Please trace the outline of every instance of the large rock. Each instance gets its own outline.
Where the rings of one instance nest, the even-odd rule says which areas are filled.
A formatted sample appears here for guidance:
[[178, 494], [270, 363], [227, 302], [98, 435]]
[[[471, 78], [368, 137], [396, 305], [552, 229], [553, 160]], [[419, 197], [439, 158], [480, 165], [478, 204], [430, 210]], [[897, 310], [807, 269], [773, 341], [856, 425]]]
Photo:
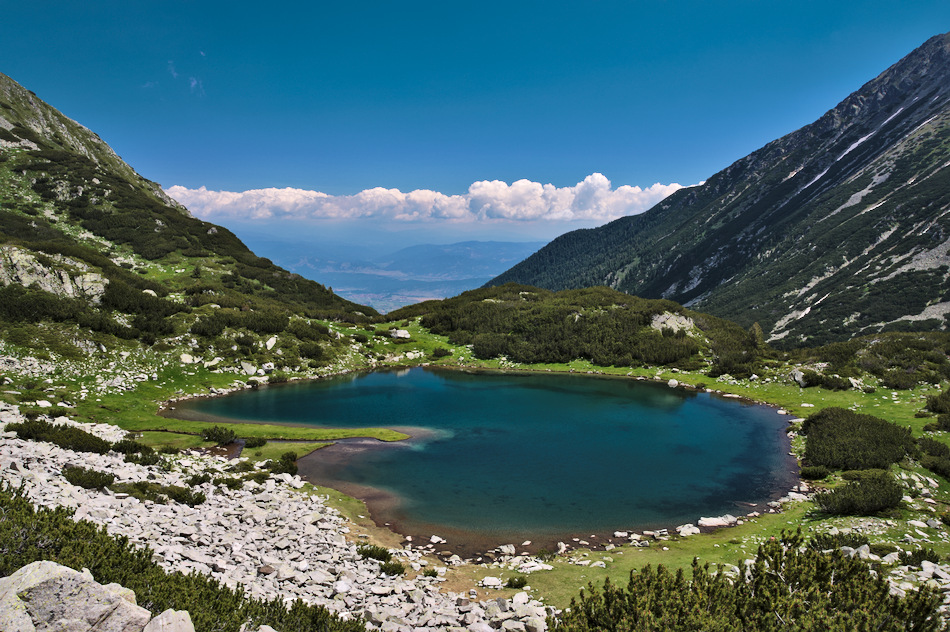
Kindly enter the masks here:
[[168, 609], [156, 617], [146, 625], [143, 632], [196, 632], [188, 612]]
[[82, 573], [49, 561], [39, 561], [25, 566], [6, 578], [0, 580], [0, 629], [21, 632], [67, 631], [74, 632], [142, 632], [151, 617], [149, 612], [96, 582], [88, 572]]
[[696, 524], [700, 527], [723, 527], [735, 525], [738, 519], [730, 514], [726, 514], [718, 517], [701, 517]]
[[796, 368], [792, 372], [791, 376], [793, 381], [803, 388], [807, 386], [805, 379], [804, 374], [801, 370]]

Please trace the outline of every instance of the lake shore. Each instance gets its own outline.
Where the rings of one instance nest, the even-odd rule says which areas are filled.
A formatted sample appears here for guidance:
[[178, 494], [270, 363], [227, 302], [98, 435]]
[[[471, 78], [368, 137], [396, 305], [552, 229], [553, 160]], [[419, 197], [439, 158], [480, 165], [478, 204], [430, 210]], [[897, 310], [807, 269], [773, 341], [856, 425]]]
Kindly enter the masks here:
[[[534, 553], [540, 550], [554, 551], [581, 547], [603, 548], [630, 542], [630, 534], [647, 532], [646, 540], [651, 538], [650, 532], [675, 534], [678, 524], [665, 521], [617, 523], [589, 531], [540, 531], [498, 530], [489, 532], [461, 529], [414, 519], [402, 510], [403, 502], [399, 495], [389, 490], [345, 481], [335, 475], [343, 466], [367, 451], [398, 449], [419, 440], [425, 440], [433, 431], [418, 427], [392, 428], [411, 436], [399, 445], [357, 438], [344, 439], [307, 456], [303, 456], [297, 461], [303, 477], [311, 482], [338, 490], [364, 502], [369, 513], [378, 526], [388, 529], [416, 545], [435, 539], [433, 550], [456, 554], [469, 558], [479, 558], [502, 544], [516, 545], [519, 551]], [[768, 504], [799, 490], [796, 458], [787, 455], [785, 466], [788, 475], [767, 495], [754, 502], [735, 502], [728, 512], [741, 520], [749, 514], [775, 512]], [[546, 369], [502, 369], [449, 366], [428, 367], [468, 373], [515, 374], [543, 374], [554, 372]], [[657, 382], [662, 383], [668, 380], [650, 380], [644, 376], [562, 371], [580, 376]], [[207, 422], [266, 424], [312, 427], [301, 424], [249, 421], [205, 414], [201, 419]], [[174, 411], [166, 408], [164, 415], [180, 419], [196, 419], [186, 407], [176, 406]], [[774, 408], [771, 404], [731, 396], [730, 401], [745, 404], [762, 404]], [[697, 393], [701, 390], [684, 385], [675, 385]], [[713, 397], [725, 395], [706, 388]], [[628, 536], [617, 538], [615, 532], [626, 532]], [[282, 385], [258, 387], [280, 389]], [[697, 515], [691, 521], [696, 524], [701, 516]], [[521, 546], [524, 541], [530, 541], [531, 545]], [[399, 372], [407, 367], [393, 367]]]

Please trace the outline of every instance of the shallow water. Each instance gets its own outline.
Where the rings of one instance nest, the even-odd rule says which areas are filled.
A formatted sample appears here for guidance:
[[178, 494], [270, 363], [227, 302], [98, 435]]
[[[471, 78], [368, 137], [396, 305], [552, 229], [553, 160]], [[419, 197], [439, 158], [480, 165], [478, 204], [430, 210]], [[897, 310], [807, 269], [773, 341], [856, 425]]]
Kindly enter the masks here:
[[454, 539], [506, 540], [547, 538], [694, 522], [700, 515], [746, 514], [750, 503], [760, 503], [780, 495], [794, 479], [794, 465], [788, 457], [787, 420], [771, 408], [636, 380], [555, 374], [469, 373], [443, 370], [415, 369], [342, 376], [318, 381], [273, 386], [217, 398], [178, 403], [178, 414], [196, 413], [234, 420], [265, 421], [336, 427], [408, 427], [415, 438], [395, 444], [360, 439], [318, 451], [300, 462], [301, 474], [367, 499], [377, 522], [388, 522], [404, 533], [451, 533]]

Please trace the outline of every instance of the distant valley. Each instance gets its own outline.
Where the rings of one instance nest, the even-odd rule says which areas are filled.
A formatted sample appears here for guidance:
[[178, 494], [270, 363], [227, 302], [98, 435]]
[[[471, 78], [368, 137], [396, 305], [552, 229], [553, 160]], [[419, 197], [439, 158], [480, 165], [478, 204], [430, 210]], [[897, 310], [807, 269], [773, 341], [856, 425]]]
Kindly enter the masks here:
[[267, 236], [237, 226], [233, 229], [252, 250], [283, 268], [331, 287], [335, 293], [357, 303], [368, 305], [383, 313], [426, 300], [447, 298], [481, 286], [542, 248], [546, 242], [515, 242], [469, 241], [442, 245], [420, 244], [382, 253], [363, 244], [311, 241], [294, 241]]

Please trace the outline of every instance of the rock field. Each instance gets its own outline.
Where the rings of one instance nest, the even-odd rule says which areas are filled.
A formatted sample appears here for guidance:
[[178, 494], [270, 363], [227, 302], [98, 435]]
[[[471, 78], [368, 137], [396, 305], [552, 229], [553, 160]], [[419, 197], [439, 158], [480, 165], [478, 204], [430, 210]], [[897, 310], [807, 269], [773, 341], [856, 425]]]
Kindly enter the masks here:
[[[193, 474], [225, 475], [228, 462], [220, 457], [181, 455], [174, 457], [171, 471], [124, 462], [122, 456], [114, 453], [100, 455], [68, 451], [47, 443], [23, 441], [6, 431], [0, 435], [0, 479], [16, 487], [22, 484], [36, 506], [66, 506], [76, 509], [75, 517], [105, 526], [110, 533], [124, 535], [134, 543], [151, 546], [157, 563], [168, 569], [207, 573], [229, 586], [242, 585], [247, 593], [255, 597], [295, 599], [321, 605], [345, 617], [362, 616], [371, 630], [464, 630], [486, 632], [496, 629], [535, 632], [546, 629], [545, 618], [555, 611], [521, 592], [510, 599], [474, 601], [468, 595], [440, 591], [442, 569], [437, 577], [418, 576], [410, 579], [382, 574], [377, 561], [360, 557], [356, 543], [349, 540], [347, 522], [319, 496], [301, 493], [304, 484], [299, 477], [279, 473], [260, 484], [248, 480], [239, 491], [207, 483], [199, 487], [208, 499], [196, 508], [177, 503], [157, 504], [120, 493], [85, 489], [72, 485], [60, 474], [67, 464], [113, 473], [117, 483], [149, 480], [165, 485], [186, 485], [186, 479]], [[421, 551], [408, 547], [392, 551], [394, 558], [417, 570], [426, 563]], [[111, 425], [82, 424], [84, 429], [112, 442], [122, 438], [126, 432]], [[0, 404], [0, 425], [23, 420], [16, 407]], [[61, 416], [56, 423], [74, 423]]]

